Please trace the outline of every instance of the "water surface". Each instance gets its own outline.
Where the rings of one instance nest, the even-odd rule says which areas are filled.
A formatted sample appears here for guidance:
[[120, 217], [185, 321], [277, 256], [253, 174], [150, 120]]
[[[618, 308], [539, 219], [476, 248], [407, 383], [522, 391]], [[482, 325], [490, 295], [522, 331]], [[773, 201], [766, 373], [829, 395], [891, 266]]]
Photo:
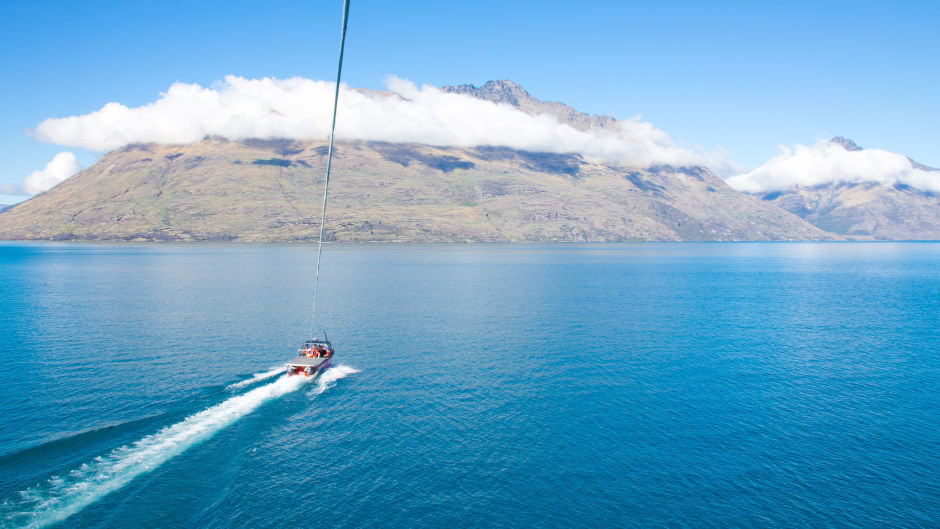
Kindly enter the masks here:
[[0, 249], [0, 527], [67, 521], [69, 527], [606, 527], [937, 527], [940, 516], [940, 358], [940, 245], [909, 243], [506, 245], [329, 245], [324, 252], [319, 313], [344, 367], [326, 381], [287, 381], [273, 372], [309, 334], [314, 248], [287, 246], [5, 244]]

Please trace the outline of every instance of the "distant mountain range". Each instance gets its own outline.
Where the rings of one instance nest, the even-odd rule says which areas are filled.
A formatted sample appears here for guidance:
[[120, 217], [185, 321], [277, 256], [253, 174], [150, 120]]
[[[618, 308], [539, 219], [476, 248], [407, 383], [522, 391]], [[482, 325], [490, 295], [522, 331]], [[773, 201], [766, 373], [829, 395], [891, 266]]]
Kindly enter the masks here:
[[[738, 192], [704, 167], [634, 166], [592, 162], [574, 154], [537, 153], [501, 147], [467, 148], [359, 141], [337, 143], [325, 234], [329, 241], [545, 241], [822, 240], [861, 236], [865, 238], [940, 238], [936, 197], [913, 190], [856, 184], [822, 189], [795, 189], [759, 196]], [[235, 141], [212, 137], [187, 145], [132, 144], [109, 153], [97, 163], [47, 191], [0, 214], [0, 239], [192, 241], [308, 241], [317, 238], [326, 150], [324, 142], [265, 139]], [[562, 103], [537, 100], [517, 84], [504, 80], [442, 89], [513, 106], [529, 114], [549, 114], [579, 130], [617, 126], [613, 117], [584, 114]], [[847, 149], [858, 148], [850, 140], [836, 139]]]
[[[809, 187], [794, 186], [784, 191], [763, 194], [763, 199], [803, 218], [821, 229], [852, 239], [909, 240], [940, 240], [940, 195], [902, 184], [889, 185], [873, 182], [854, 183], [838, 182], [819, 186]], [[864, 150], [851, 140], [840, 136], [829, 140], [851, 152]], [[940, 170], [926, 166], [908, 158], [913, 168], [937, 173], [940, 180]]]
[[[827, 234], [772, 204], [738, 192], [705, 169], [661, 166], [638, 169], [591, 163], [578, 156], [527, 152], [503, 148], [452, 148], [371, 142], [344, 142], [337, 145], [334, 163], [337, 178], [331, 182], [326, 239], [333, 241], [617, 241], [650, 240], [780, 240], [828, 238]], [[303, 241], [317, 238], [326, 150], [325, 143], [282, 140], [231, 141], [214, 137], [191, 145], [131, 145], [107, 154], [94, 166], [0, 215], [0, 238], [76, 240], [190, 240]]]

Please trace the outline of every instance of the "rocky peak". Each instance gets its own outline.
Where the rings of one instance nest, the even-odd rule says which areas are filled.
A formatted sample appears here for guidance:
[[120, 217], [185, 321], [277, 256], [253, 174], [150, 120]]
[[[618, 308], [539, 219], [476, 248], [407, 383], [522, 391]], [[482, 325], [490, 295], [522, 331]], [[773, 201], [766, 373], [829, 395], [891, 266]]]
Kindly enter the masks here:
[[472, 84], [466, 84], [455, 86], [443, 87], [442, 90], [453, 93], [466, 94], [474, 97], [499, 103], [506, 103], [516, 107], [521, 107], [523, 102], [530, 102], [535, 100], [522, 86], [507, 79], [501, 79], [503, 80], [489, 81], [482, 86], [478, 87]]
[[591, 128], [602, 128], [615, 126], [616, 120], [609, 116], [592, 115], [580, 112], [560, 102], [548, 102], [540, 100], [530, 94], [520, 85], [507, 79], [489, 81], [479, 87], [469, 84], [442, 87], [441, 90], [449, 93], [464, 94], [477, 98], [498, 103], [508, 104], [530, 115], [549, 114], [554, 116], [561, 122], [569, 125], [579, 130], [587, 130]]
[[836, 136], [830, 140], [830, 142], [842, 146], [845, 150], [850, 151], [860, 151], [864, 149], [857, 145], [853, 140], [840, 136]]
[[[853, 140], [840, 136], [836, 136], [830, 140], [831, 143], [838, 144], [848, 151], [860, 151], [864, 149], [857, 145]], [[926, 171], [940, 171], [940, 170], [920, 163], [909, 157], [907, 157], [912, 167], [919, 170]]]

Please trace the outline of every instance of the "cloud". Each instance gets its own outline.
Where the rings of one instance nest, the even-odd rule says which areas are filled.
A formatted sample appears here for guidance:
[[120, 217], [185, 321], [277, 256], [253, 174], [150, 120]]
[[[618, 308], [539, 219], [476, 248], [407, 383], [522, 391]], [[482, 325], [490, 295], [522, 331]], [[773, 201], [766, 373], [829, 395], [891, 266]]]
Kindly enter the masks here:
[[20, 188], [23, 193], [33, 195], [48, 190], [83, 169], [72, 152], [61, 152], [53, 157], [53, 159], [46, 165], [44, 169], [32, 172], [23, 182]]
[[[657, 164], [684, 165], [709, 165], [720, 169], [728, 165], [724, 153], [700, 153], [677, 146], [666, 133], [637, 117], [619, 122], [615, 128], [579, 131], [549, 115], [531, 116], [509, 105], [481, 100], [468, 95], [448, 93], [431, 86], [418, 86], [393, 76], [386, 81], [390, 92], [363, 91], [342, 87], [336, 137], [346, 139], [421, 143], [442, 146], [468, 146], [491, 145], [543, 152], [577, 152], [590, 159], [640, 166]], [[229, 76], [207, 89], [197, 84], [175, 83], [154, 102], [131, 108], [112, 102], [89, 114], [44, 120], [36, 128], [33, 135], [41, 141], [104, 152], [133, 142], [192, 143], [212, 134], [232, 139], [263, 138], [324, 139], [328, 136], [334, 83], [300, 78], [280, 79], [251, 79]]]
[[811, 187], [833, 183], [851, 183], [874, 182], [884, 185], [905, 184], [922, 190], [940, 192], [940, 172], [917, 169], [906, 156], [878, 149], [850, 151], [838, 144], [828, 141], [821, 141], [813, 146], [798, 145], [792, 148], [780, 147], [779, 154], [753, 171], [728, 178], [726, 183], [741, 191], [759, 193], [785, 190], [793, 186]]

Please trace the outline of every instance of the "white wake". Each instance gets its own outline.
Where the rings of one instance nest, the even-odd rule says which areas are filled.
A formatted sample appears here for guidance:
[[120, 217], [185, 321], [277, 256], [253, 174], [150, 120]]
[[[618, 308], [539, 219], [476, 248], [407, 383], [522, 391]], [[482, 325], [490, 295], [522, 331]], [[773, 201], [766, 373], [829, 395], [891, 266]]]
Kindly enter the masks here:
[[[18, 499], [7, 500], [0, 504], [0, 526], [37, 528], [60, 522], [110, 493], [123, 487], [136, 477], [149, 472], [253, 411], [266, 402], [297, 390], [310, 378], [300, 376], [285, 376], [270, 383], [233, 397], [164, 428], [133, 443], [116, 449], [106, 455], [98, 457], [63, 476], [52, 477], [45, 483], [21, 492]], [[358, 371], [348, 366], [339, 365], [322, 373], [316, 380], [317, 384], [309, 395], [319, 395], [335, 385], [336, 381]]]
[[344, 378], [351, 374], [359, 373], [360, 371], [349, 366], [343, 365], [338, 365], [328, 369], [316, 378], [316, 386], [306, 394], [310, 396], [315, 396], [320, 394], [335, 386], [337, 380]]
[[234, 391], [273, 377], [286, 372], [285, 367], [276, 367], [278, 368], [273, 368], [269, 371], [255, 374], [249, 378], [226, 386], [225, 391]]

